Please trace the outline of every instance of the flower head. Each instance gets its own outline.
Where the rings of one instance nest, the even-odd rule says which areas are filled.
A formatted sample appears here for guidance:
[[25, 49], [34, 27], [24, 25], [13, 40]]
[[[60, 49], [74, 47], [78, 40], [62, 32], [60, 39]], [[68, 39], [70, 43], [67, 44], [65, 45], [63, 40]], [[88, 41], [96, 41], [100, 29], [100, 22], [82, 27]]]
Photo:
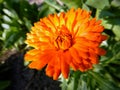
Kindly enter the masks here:
[[39, 70], [46, 66], [46, 74], [51, 77], [53, 77], [54, 80], [57, 80], [60, 74], [63, 73], [61, 74], [65, 77], [63, 78], [68, 78], [70, 66], [73, 70], [87, 71], [86, 70], [92, 69], [93, 64], [97, 64], [100, 55], [104, 55], [105, 54], [105, 50], [99, 47], [102, 41], [106, 39], [106, 36], [101, 34], [102, 31], [103, 33], [104, 27], [100, 25], [101, 21], [99, 19], [97, 22], [95, 18], [91, 19], [90, 20], [90, 15], [91, 13], [86, 11], [79, 8], [76, 10], [72, 9], [67, 12], [68, 13], [61, 12], [60, 15], [54, 14], [55, 15], [50, 15], [47, 17], [45, 17], [39, 21], [35, 23], [30, 32], [31, 33], [27, 33], [27, 38], [26, 42], [28, 45], [33, 47], [35, 49], [33, 49], [29, 51], [25, 54], [25, 60], [30, 61], [32, 62], [29, 65], [30, 68], [37, 69]]

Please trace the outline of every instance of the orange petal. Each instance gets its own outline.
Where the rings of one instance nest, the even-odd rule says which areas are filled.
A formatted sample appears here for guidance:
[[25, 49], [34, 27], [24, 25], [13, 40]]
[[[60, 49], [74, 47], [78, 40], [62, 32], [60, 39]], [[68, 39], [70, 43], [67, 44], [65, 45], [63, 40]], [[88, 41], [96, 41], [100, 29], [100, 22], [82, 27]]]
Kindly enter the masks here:
[[81, 63], [81, 59], [78, 52], [76, 48], [72, 47], [69, 49], [69, 50], [72, 57], [77, 63]]
[[91, 59], [84, 59], [83, 61], [84, 67], [87, 69], [85, 70], [90, 69], [92, 68], [92, 64], [90, 60]]
[[64, 16], [65, 16], [64, 12], [61, 12], [60, 15], [60, 26], [65, 25], [65, 23]]
[[88, 52], [88, 48], [90, 47], [79, 44], [75, 43], [77, 44], [73, 45], [74, 48], [78, 48], [76, 49], [83, 52]]
[[[104, 27], [100, 25], [96, 25], [90, 30], [93, 32], [98, 32], [99, 33], [103, 31], [104, 29]], [[91, 27], [90, 26], [90, 28], [91, 28]]]
[[[71, 52], [74, 53], [73, 56], [75, 55], [76, 57], [75, 53], [75, 49], [77, 53], [77, 56], [79, 56], [79, 60], [78, 58], [80, 64], [81, 57], [82, 58], [83, 58], [87, 59], [89, 56], [87, 52], [88, 52], [88, 48], [90, 47], [85, 47], [81, 45], [77, 45], [79, 46], [75, 45], [72, 47], [76, 48]], [[81, 47], [80, 48], [80, 46], [81, 46]], [[83, 48], [82, 49], [82, 47], [83, 47]], [[84, 50], [83, 51], [83, 49], [84, 49]]]
[[63, 53], [64, 60], [65, 59], [67, 64], [68, 64], [69, 66], [72, 61], [72, 57], [69, 51], [70, 50], [66, 51]]
[[34, 61], [29, 64], [29, 68], [35, 69], [39, 70], [43, 68], [47, 63], [46, 63], [43, 61], [36, 60], [38, 61]]
[[89, 53], [90, 57], [89, 55], [89, 59], [91, 60], [91, 63], [96, 64], [98, 63], [98, 55], [94, 53]]
[[87, 38], [80, 37], [76, 37], [75, 42], [78, 44], [89, 47], [98, 47], [99, 45], [99, 43], [95, 41], [94, 42], [86, 39]]
[[[51, 33], [55, 33], [56, 29], [55, 25], [53, 23], [49, 18], [53, 16], [49, 15], [47, 19], [46, 16], [44, 19], [43, 17], [42, 23], [47, 26], [46, 27], [46, 29]], [[45, 29], [45, 31], [46, 31], [46, 30]], [[44, 26], [44, 27], [45, 27], [45, 26]]]
[[73, 69], [74, 71], [78, 70], [79, 66], [80, 65], [75, 62], [74, 61], [73, 59], [71, 63], [70, 64], [70, 65]]
[[40, 54], [42, 52], [38, 49], [33, 49], [27, 52], [27, 54], [29, 54], [33, 55]]
[[79, 70], [83, 72], [86, 70], [85, 66], [82, 64], [79, 65]]
[[102, 39], [98, 40], [98, 38], [99, 38], [101, 34], [99, 33], [88, 32], [87, 34], [82, 37], [84, 37], [89, 40], [96, 41], [100, 41]]
[[27, 54], [25, 54], [25, 58], [23, 58], [27, 61], [35, 61], [40, 60], [40, 56], [41, 58], [40, 54], [33, 55]]
[[47, 76], [52, 77], [54, 73], [54, 67], [50, 65], [47, 65], [46, 70], [46, 75], [49, 75]]
[[61, 72], [61, 70], [56, 68], [54, 68], [54, 72], [53, 77], [54, 80], [57, 80]]
[[27, 61], [35, 61], [40, 59], [41, 52], [42, 51], [38, 49], [35, 49], [28, 51], [25, 55], [24, 59]]
[[99, 48], [98, 55], [105, 55], [106, 54], [106, 50], [105, 50], [101, 48]]
[[[36, 69], [40, 69], [43, 68], [49, 61], [51, 61], [54, 55], [54, 51], [49, 51], [49, 50], [44, 51], [42, 54], [39, 55], [41, 57], [37, 58], [38, 60], [37, 61], [34, 61], [29, 65], [30, 68], [34, 68], [35, 67]], [[48, 51], [47, 53], [46, 51]], [[53, 52], [52, 54], [51, 52]], [[37, 64], [36, 66], [35, 64]], [[33, 56], [34, 57], [35, 55]], [[37, 67], [37, 68], [36, 68]]]
[[103, 35], [102, 34], [101, 39], [102, 41], [106, 40], [108, 37], [109, 36]]
[[79, 51], [79, 56], [85, 59], [87, 59], [89, 56], [88, 52]]
[[69, 65], [67, 64], [65, 59], [63, 58], [65, 57], [61, 58], [61, 71], [64, 77], [64, 78], [68, 78], [69, 70]]
[[66, 21], [66, 26], [70, 31], [71, 33], [73, 23], [75, 19], [76, 14], [75, 13], [74, 8], [71, 8], [73, 9], [69, 9], [71, 10], [67, 12], [65, 17]]
[[89, 49], [89, 52], [98, 54], [99, 55], [105, 55], [106, 54], [106, 50], [102, 49], [103, 48], [97, 47], [99, 48]]

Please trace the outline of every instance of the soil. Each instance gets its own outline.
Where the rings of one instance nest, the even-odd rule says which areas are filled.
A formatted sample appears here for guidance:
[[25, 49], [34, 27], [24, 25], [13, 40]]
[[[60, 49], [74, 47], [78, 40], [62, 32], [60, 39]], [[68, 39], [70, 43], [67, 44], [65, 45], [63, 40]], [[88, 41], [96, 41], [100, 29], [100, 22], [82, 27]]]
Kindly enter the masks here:
[[9, 80], [10, 82], [9, 86], [4, 90], [61, 90], [60, 86], [60, 82], [59, 81], [55, 81], [51, 78], [46, 76], [45, 73], [44, 69], [43, 69], [40, 71], [35, 70], [31, 69], [27, 68], [29, 67], [24, 66], [24, 59], [23, 61], [24, 54], [22, 53], [23, 54], [19, 53], [15, 53], [17, 54], [12, 55], [8, 58], [4, 64], [0, 65], [0, 71], [3, 71], [1, 72], [0, 73], [0, 81], [4, 81]]

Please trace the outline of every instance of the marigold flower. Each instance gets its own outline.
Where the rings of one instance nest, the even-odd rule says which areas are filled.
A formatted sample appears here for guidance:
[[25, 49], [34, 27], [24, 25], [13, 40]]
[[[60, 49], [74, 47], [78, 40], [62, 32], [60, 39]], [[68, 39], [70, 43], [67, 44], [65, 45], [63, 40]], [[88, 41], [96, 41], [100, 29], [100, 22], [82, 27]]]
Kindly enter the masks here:
[[103, 33], [104, 27], [100, 25], [101, 21], [99, 19], [98, 22], [95, 18], [91, 19], [90, 18], [91, 12], [88, 12], [79, 8], [76, 10], [73, 9], [73, 8], [66, 12], [67, 13], [62, 12], [58, 15], [56, 14], [52, 15], [52, 14], [47, 17], [45, 17], [39, 21], [35, 23], [30, 32], [31, 33], [27, 33], [27, 38], [26, 42], [28, 45], [33, 47], [35, 49], [33, 49], [29, 51], [25, 54], [25, 60], [30, 61], [29, 67], [35, 69], [39, 70], [46, 66], [46, 73], [49, 77], [53, 77], [54, 80], [57, 80], [60, 74], [63, 73], [61, 74], [65, 77], [63, 78], [68, 78], [69, 74], [70, 67], [74, 70], [86, 71], [87, 70], [92, 69], [93, 64], [97, 64], [100, 55], [104, 55], [106, 52], [105, 50], [99, 47], [99, 46], [103, 40], [105, 40], [107, 38], [106, 36], [101, 34], [102, 31]]

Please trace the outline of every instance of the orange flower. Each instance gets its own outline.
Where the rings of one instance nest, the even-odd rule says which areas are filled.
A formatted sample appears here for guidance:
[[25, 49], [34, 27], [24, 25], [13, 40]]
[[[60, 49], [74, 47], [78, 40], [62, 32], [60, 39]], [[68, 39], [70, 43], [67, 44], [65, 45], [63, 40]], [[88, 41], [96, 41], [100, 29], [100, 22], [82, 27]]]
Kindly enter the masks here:
[[76, 10], [72, 9], [66, 13], [62, 12], [58, 16], [57, 14], [51, 15], [42, 19], [34, 24], [30, 33], [27, 33], [27, 38], [26, 42], [28, 45], [33, 47], [35, 49], [33, 49], [29, 51], [25, 54], [25, 60], [30, 61], [32, 62], [29, 65], [30, 68], [37, 69], [39, 70], [46, 66], [46, 74], [51, 77], [53, 77], [54, 80], [57, 80], [60, 74], [63, 73], [61, 74], [65, 77], [63, 78], [68, 78], [70, 66], [73, 70], [87, 71], [86, 70], [92, 69], [92, 65], [98, 63], [99, 56], [105, 54], [105, 50], [102, 49], [98, 46], [100, 45], [102, 41], [106, 39], [106, 36], [101, 34], [102, 31], [103, 33], [104, 27], [100, 25], [101, 21], [96, 21], [96, 18], [90, 19], [90, 15], [91, 13], [86, 11], [79, 8]]

